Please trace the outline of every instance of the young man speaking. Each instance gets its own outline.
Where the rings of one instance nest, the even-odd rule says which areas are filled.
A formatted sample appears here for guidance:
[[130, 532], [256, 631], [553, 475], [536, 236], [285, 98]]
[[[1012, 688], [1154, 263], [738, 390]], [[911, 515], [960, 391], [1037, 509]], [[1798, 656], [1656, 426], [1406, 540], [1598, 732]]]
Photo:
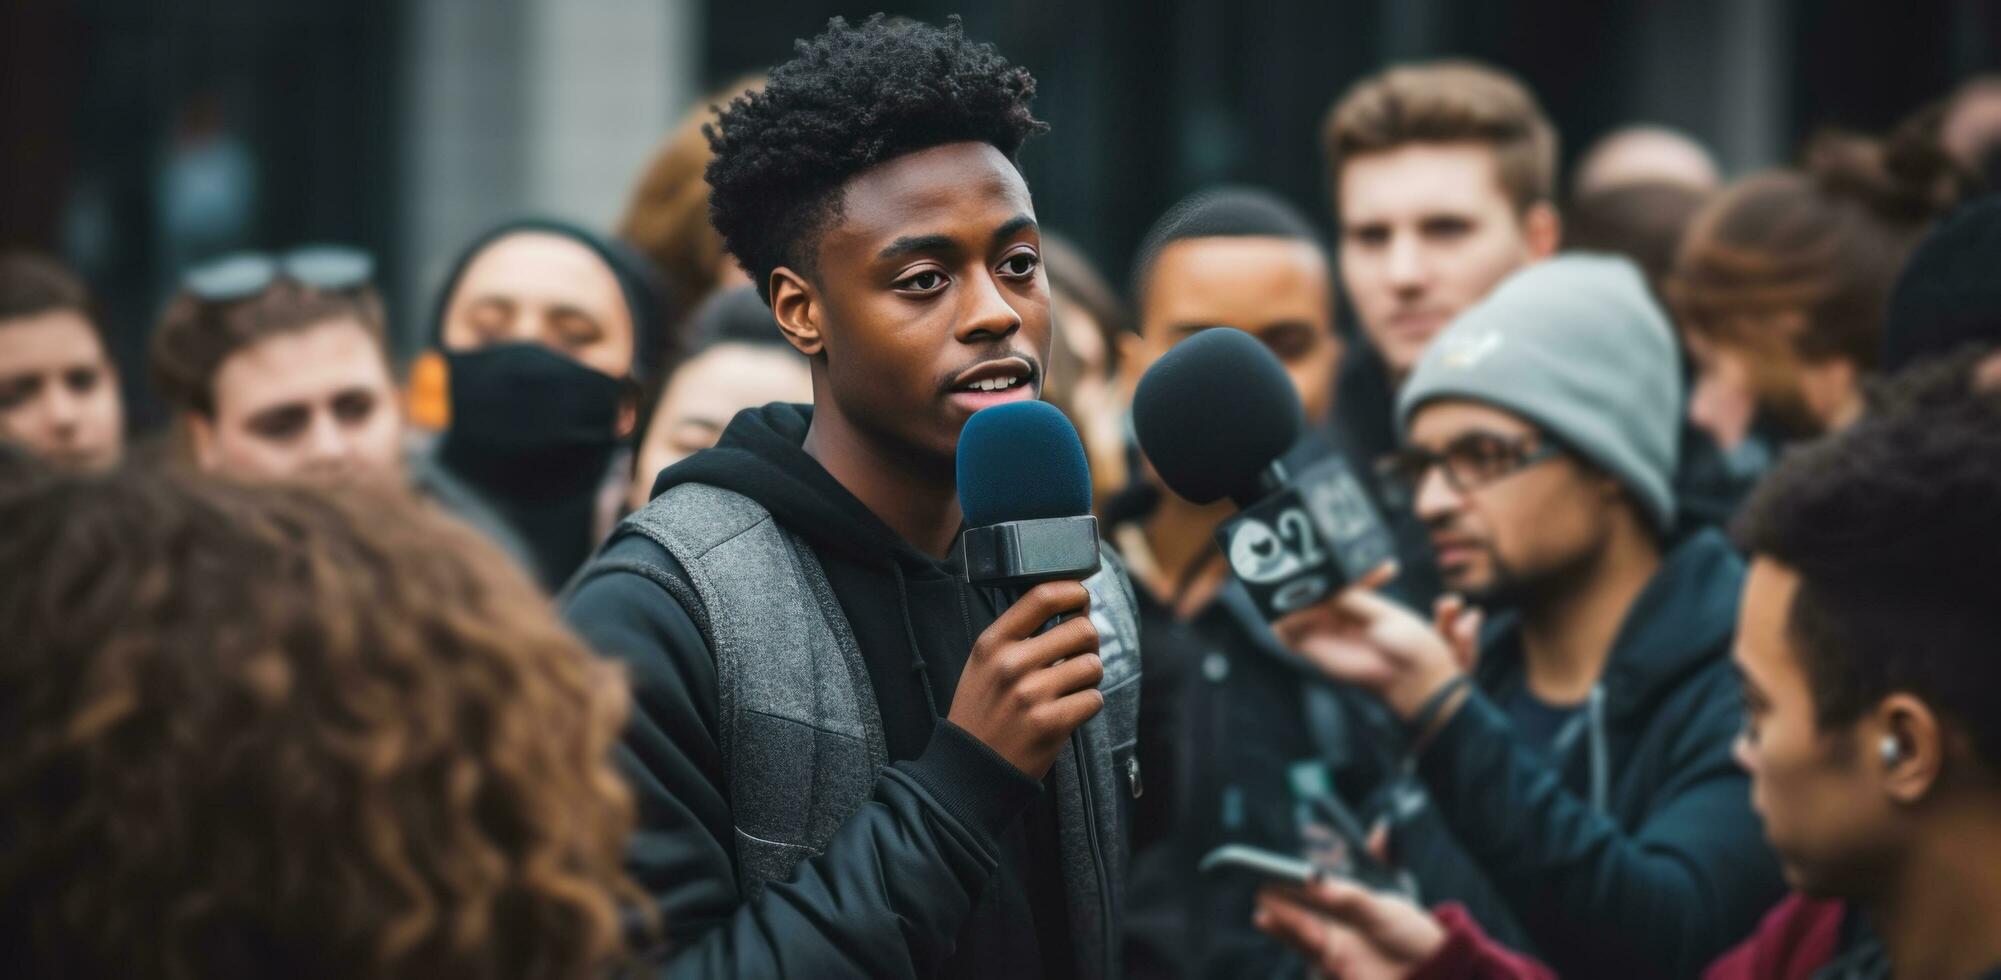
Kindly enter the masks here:
[[[767, 88], [731, 103], [712, 132], [712, 220], [770, 305], [779, 330], [812, 362], [813, 406], [775, 404], [739, 414], [716, 447], [662, 472], [652, 503], [633, 516], [582, 574], [566, 604], [567, 618], [602, 652], [627, 663], [636, 703], [621, 751], [640, 800], [640, 827], [629, 862], [665, 924], [671, 976], [1115, 977], [1127, 812], [1140, 784], [1131, 757], [1139, 675], [1129, 585], [1113, 567], [1087, 581], [1041, 584], [1009, 609], [994, 609], [958, 578], [955, 454], [962, 425], [980, 407], [1037, 396], [1052, 333], [1035, 213], [1014, 154], [1042, 126], [1028, 111], [1034, 80], [950, 23], [945, 29], [875, 17], [856, 28], [838, 20], [772, 74]], [[1044, 632], [1045, 621], [1090, 609]]]

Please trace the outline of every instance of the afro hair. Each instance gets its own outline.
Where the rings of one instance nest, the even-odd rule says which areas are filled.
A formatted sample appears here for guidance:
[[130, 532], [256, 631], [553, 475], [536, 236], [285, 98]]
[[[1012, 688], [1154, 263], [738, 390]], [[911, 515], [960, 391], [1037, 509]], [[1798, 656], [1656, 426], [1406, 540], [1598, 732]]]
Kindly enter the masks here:
[[1029, 112], [1035, 81], [1025, 69], [1011, 65], [989, 44], [969, 42], [956, 15], [943, 28], [875, 14], [856, 27], [836, 16], [822, 35], [796, 44], [797, 57], [773, 70], [765, 89], [736, 97], [705, 130], [716, 155], [707, 168], [713, 224], [767, 303], [771, 271], [783, 265], [811, 276], [820, 235], [839, 214], [841, 188], [851, 178], [872, 166], [909, 153], [959, 141], [991, 144], [1013, 162], [1024, 140], [1048, 128]]

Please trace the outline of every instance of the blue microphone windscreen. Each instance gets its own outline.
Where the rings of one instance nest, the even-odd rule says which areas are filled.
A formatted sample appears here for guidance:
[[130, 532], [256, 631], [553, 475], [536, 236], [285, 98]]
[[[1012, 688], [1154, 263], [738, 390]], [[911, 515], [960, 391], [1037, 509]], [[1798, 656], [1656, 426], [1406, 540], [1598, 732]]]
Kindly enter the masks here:
[[956, 455], [958, 493], [967, 526], [978, 527], [1014, 521], [1087, 515], [1091, 510], [1091, 481], [1085, 454], [1076, 430], [1061, 412], [1044, 401], [1026, 401], [998, 405], [975, 412], [962, 429]]
[[1260, 474], [1299, 440], [1305, 424], [1298, 394], [1282, 364], [1266, 346], [1243, 331], [1213, 327], [1185, 340], [1160, 357], [1146, 372], [1136, 389], [1132, 410], [1135, 435], [1142, 451], [1167, 487], [1190, 501], [1206, 504], [1227, 497], [1253, 498]]

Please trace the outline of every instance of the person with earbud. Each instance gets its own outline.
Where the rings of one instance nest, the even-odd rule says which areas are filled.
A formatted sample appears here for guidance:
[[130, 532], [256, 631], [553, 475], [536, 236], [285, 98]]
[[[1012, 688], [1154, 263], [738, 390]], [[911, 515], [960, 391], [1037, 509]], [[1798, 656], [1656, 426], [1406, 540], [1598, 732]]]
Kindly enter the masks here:
[[[1734, 656], [1744, 687], [1745, 723], [1734, 752], [1751, 777], [1751, 800], [1794, 894], [1770, 912], [1752, 937], [1706, 970], [1709, 980], [1768, 978], [2001, 978], [2001, 660], [1994, 656], [2001, 615], [1992, 593], [2001, 572], [2001, 398], [1996, 393], [1972, 394], [1976, 360], [1956, 370], [1901, 378], [1888, 403], [1903, 406], [1786, 458], [1756, 492], [1738, 523], [1739, 540], [1751, 553]], [[1302, 952], [1314, 967], [1338, 977], [1548, 977], [1548, 968], [1490, 941], [1461, 909], [1446, 905], [1428, 913], [1403, 900], [1330, 881], [1261, 896], [1259, 924]]]

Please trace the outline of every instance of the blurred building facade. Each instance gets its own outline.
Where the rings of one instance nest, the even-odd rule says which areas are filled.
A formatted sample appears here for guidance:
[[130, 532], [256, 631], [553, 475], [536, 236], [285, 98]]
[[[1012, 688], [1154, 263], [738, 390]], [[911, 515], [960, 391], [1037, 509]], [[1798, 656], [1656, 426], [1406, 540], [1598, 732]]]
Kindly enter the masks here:
[[[404, 353], [421, 347], [432, 290], [460, 245], [485, 225], [521, 213], [554, 213], [609, 228], [638, 169], [675, 119], [714, 84], [789, 56], [792, 38], [813, 34], [835, 13], [858, 19], [875, 8], [806, 0], [215, 0], [51, 0], [7, 6], [0, 24], [0, 242], [56, 249], [100, 287], [124, 363], [138, 365], [147, 326], [182, 263], [230, 249], [329, 240], [359, 243], [378, 254]], [[1985, 0], [1892, 4], [1866, 0], [1143, 0], [1013, 0], [975, 5], [909, 0], [891, 11], [933, 21], [962, 11], [969, 30], [1035, 71], [1051, 134], [1024, 153], [1043, 221], [1070, 234], [1119, 281], [1136, 237], [1165, 205], [1198, 186], [1229, 179], [1266, 185], [1322, 216], [1328, 201], [1316, 137], [1322, 113], [1348, 84], [1390, 61], [1463, 55], [1506, 65], [1532, 84], [1562, 128], [1566, 161], [1603, 131], [1636, 120], [1679, 126], [1708, 142], [1731, 174], [1782, 161], [1809, 131], [1826, 124], [1878, 130], [1972, 74], [2001, 66], [2001, 6]]]

